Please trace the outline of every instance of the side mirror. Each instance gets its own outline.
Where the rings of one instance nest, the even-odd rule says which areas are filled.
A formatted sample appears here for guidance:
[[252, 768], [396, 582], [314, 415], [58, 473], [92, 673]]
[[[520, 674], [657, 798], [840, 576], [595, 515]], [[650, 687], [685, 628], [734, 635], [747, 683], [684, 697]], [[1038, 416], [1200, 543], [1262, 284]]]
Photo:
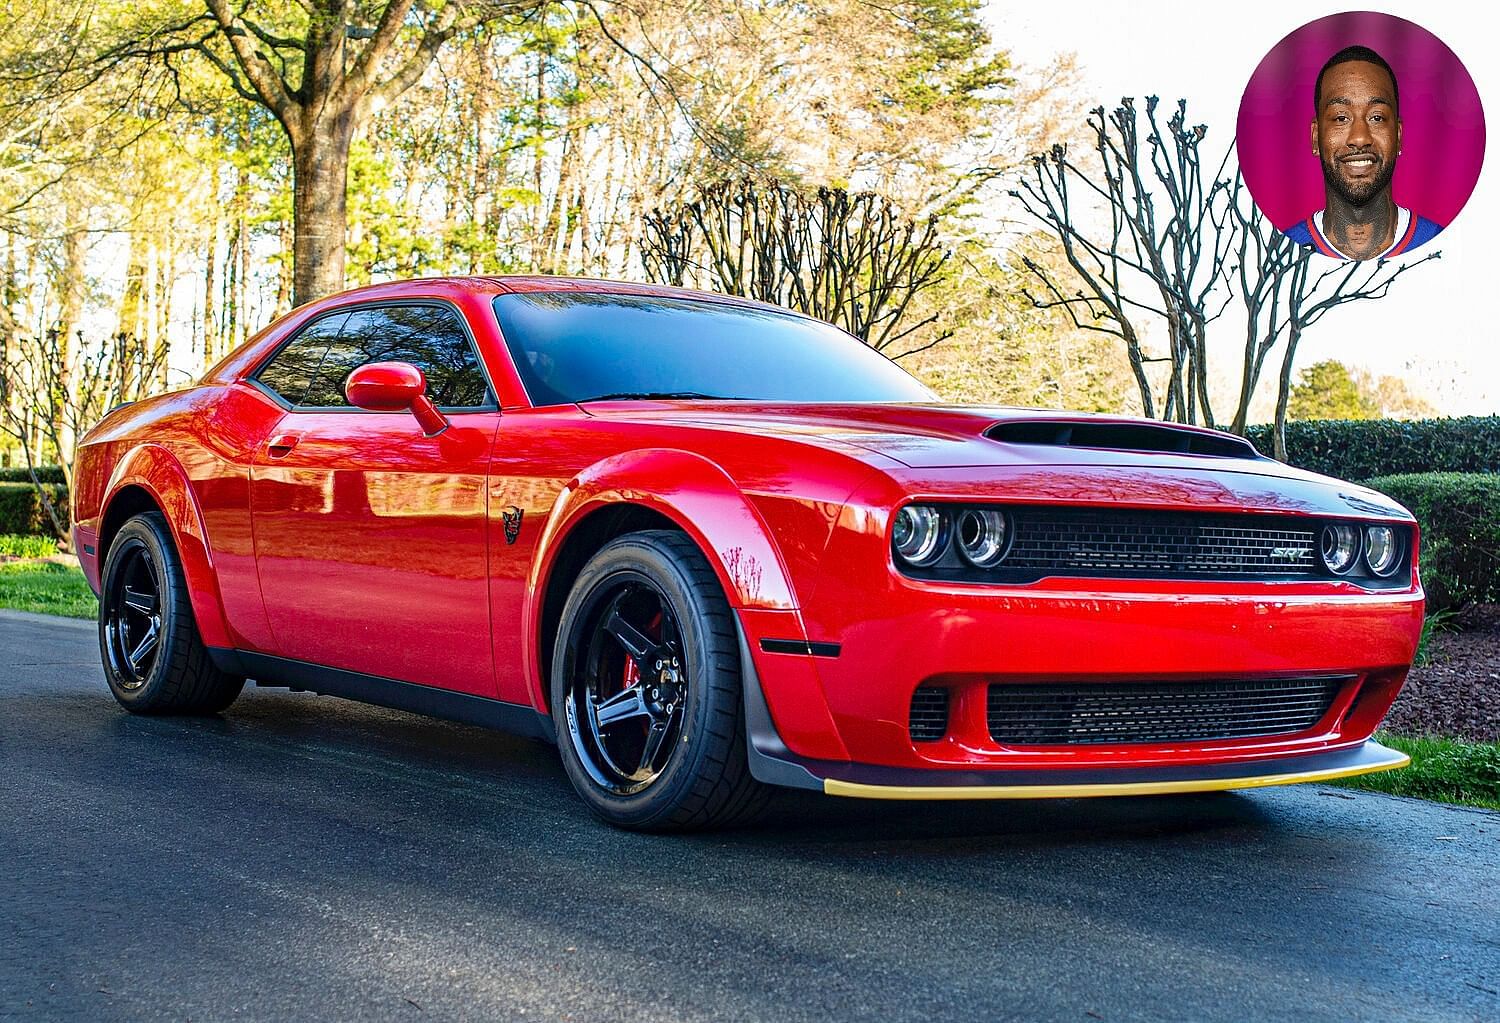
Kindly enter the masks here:
[[345, 387], [346, 397], [354, 406], [373, 411], [390, 412], [409, 411], [415, 416], [426, 437], [436, 436], [448, 427], [448, 421], [427, 396], [425, 376], [421, 370], [409, 363], [393, 361], [370, 363], [358, 367], [348, 377]]

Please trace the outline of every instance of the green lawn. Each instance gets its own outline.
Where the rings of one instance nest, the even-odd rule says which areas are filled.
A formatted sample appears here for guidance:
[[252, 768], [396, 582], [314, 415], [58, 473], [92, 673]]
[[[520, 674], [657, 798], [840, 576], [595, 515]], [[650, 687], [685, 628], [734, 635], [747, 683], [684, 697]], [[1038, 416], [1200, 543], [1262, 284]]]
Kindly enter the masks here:
[[15, 561], [0, 564], [0, 607], [24, 611], [85, 619], [97, 618], [97, 601], [78, 567], [47, 561]]
[[1443, 738], [1407, 738], [1382, 733], [1376, 736], [1381, 743], [1412, 756], [1412, 765], [1402, 769], [1342, 779], [1332, 783], [1347, 787], [1500, 810], [1500, 744], [1472, 742]]

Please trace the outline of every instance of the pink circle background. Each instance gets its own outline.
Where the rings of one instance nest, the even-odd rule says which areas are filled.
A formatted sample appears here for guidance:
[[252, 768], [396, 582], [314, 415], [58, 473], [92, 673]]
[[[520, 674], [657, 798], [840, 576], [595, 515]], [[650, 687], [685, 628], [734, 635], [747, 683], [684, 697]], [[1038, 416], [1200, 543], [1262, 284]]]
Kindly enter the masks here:
[[1243, 94], [1237, 121], [1237, 150], [1246, 185], [1257, 205], [1278, 229], [1286, 229], [1326, 205], [1320, 161], [1310, 152], [1309, 128], [1314, 116], [1313, 90], [1318, 71], [1330, 56], [1347, 45], [1360, 44], [1376, 50], [1391, 66], [1397, 76], [1403, 147], [1392, 182], [1395, 202], [1447, 227], [1475, 188], [1483, 160], [1485, 128], [1482, 104], [1472, 78], [1454, 53], [1438, 37], [1410, 21], [1378, 12], [1347, 12], [1312, 21], [1284, 37], [1259, 64]]

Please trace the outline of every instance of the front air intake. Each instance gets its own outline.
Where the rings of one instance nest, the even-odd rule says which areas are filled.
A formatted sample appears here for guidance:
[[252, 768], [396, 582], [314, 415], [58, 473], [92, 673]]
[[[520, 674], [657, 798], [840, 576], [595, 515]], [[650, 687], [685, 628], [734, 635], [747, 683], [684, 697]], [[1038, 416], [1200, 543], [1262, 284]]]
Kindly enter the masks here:
[[1342, 687], [1352, 681], [1352, 676], [1291, 679], [1035, 684], [998, 683], [989, 686], [987, 716], [991, 739], [1002, 745], [1061, 745], [1165, 743], [1290, 735], [1310, 729], [1322, 721]]
[[949, 692], [946, 688], [930, 687], [919, 687], [914, 692], [911, 704], [909, 726], [912, 742], [933, 742], [941, 740], [947, 732], [948, 723]]
[[1158, 452], [1216, 457], [1257, 459], [1261, 456], [1248, 441], [1236, 436], [1182, 428], [1168, 424], [1113, 422], [1024, 420], [997, 424], [986, 431], [985, 437], [1011, 444], [1070, 447], [1145, 452]]

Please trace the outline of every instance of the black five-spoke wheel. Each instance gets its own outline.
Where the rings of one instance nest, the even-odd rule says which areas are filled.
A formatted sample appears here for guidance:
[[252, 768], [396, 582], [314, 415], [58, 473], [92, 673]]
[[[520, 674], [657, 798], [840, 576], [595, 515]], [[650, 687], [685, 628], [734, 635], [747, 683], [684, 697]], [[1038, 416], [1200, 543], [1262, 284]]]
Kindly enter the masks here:
[[552, 666], [552, 707], [564, 764], [576, 789], [597, 815], [616, 825], [646, 830], [678, 830], [724, 825], [753, 816], [769, 793], [750, 776], [745, 752], [738, 640], [732, 613], [713, 572], [697, 547], [683, 534], [665, 531], [646, 531], [624, 535], [604, 547], [584, 566], [562, 611]]
[[599, 593], [600, 601], [580, 659], [583, 672], [571, 685], [566, 706], [567, 726], [585, 767], [595, 783], [618, 795], [629, 795], [651, 784], [661, 775], [665, 754], [680, 737], [689, 683], [676, 618], [661, 592], [646, 578], [627, 574]]
[[158, 653], [162, 631], [161, 592], [157, 566], [143, 540], [133, 536], [123, 541], [108, 590], [103, 594], [102, 607], [105, 652], [110, 669], [121, 689], [134, 692], [146, 684]]
[[150, 512], [135, 516], [121, 526], [106, 551], [101, 577], [99, 639], [108, 683], [116, 699], [131, 712], [154, 714], [212, 714], [223, 710], [238, 696], [244, 679], [218, 671], [199, 635], [190, 602], [183, 567], [168, 524], [160, 513]]

